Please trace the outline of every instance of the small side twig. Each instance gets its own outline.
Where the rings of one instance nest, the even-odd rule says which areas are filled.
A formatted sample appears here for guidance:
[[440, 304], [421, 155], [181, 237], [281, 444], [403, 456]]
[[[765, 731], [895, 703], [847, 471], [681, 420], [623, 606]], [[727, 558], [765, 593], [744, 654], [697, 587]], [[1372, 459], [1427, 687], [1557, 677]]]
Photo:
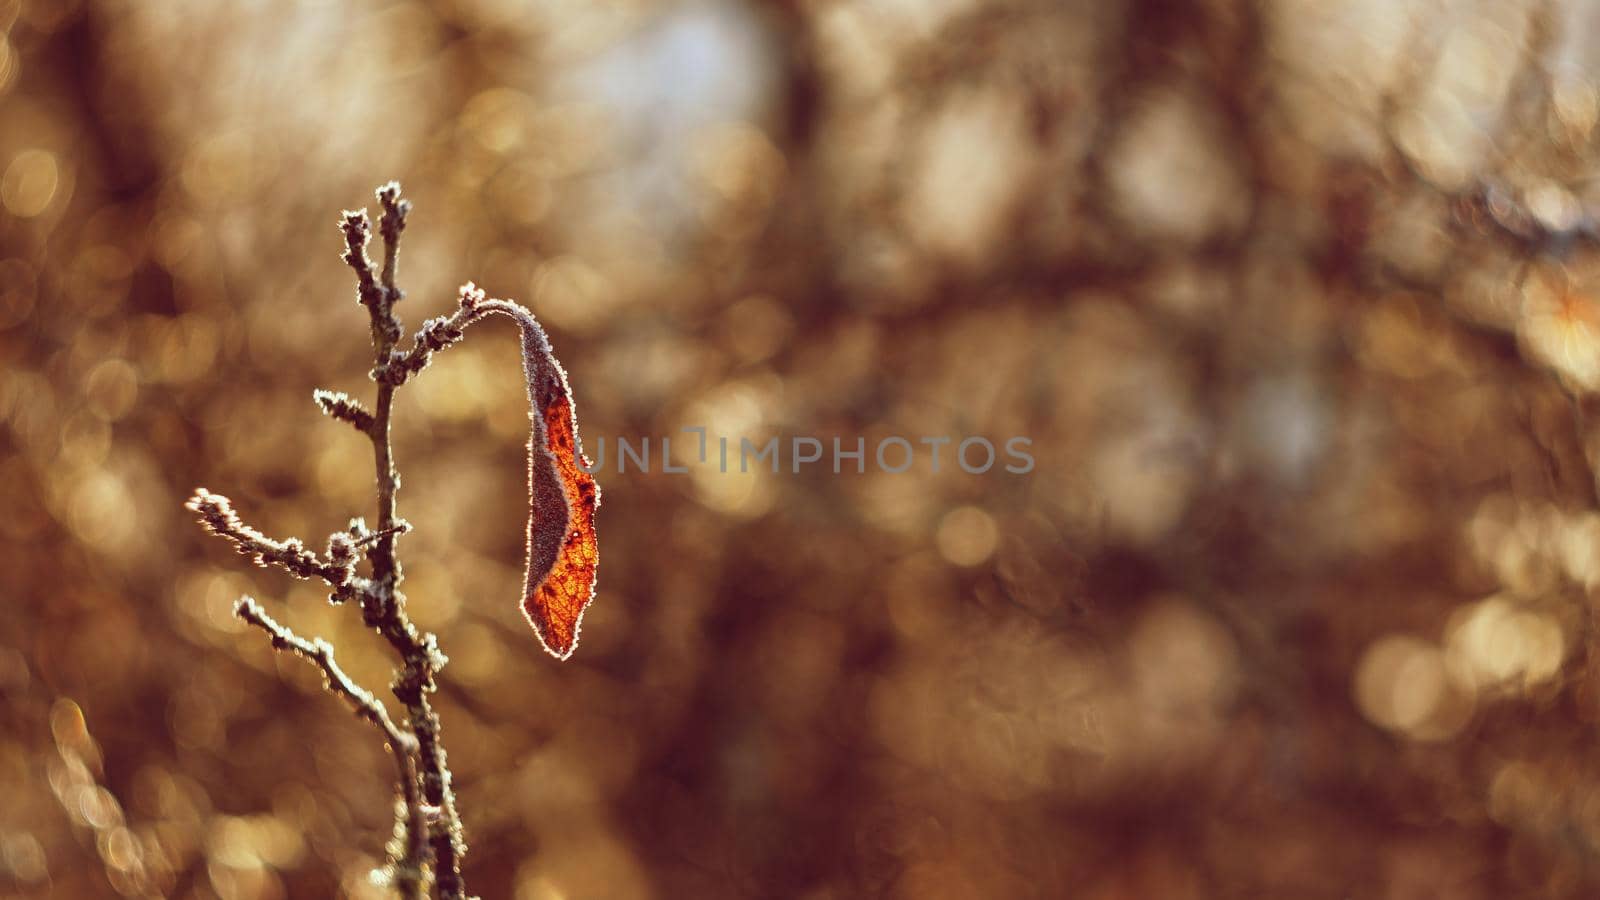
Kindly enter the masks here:
[[393, 526], [379, 531], [362, 531], [359, 536], [354, 536], [355, 547], [365, 547], [388, 535], [403, 534], [412, 531], [409, 522], [398, 518]]
[[411, 349], [404, 351], [395, 351], [373, 371], [373, 377], [381, 383], [398, 386], [425, 368], [431, 361], [433, 354], [458, 342], [463, 338], [466, 327], [483, 316], [482, 305], [488, 301], [485, 292], [469, 282], [459, 289], [459, 307], [452, 315], [427, 319], [413, 339]]
[[452, 314], [427, 320], [413, 338], [410, 349], [392, 353], [387, 363], [375, 370], [374, 378], [382, 383], [402, 384], [429, 364], [434, 354], [461, 341], [468, 327], [496, 313], [520, 320], [532, 319], [527, 310], [512, 301], [488, 297], [485, 291], [469, 281], [460, 288], [458, 309]]
[[242, 620], [267, 632], [275, 649], [292, 652], [317, 666], [325, 675], [327, 689], [347, 699], [360, 717], [380, 727], [390, 742], [402, 751], [413, 751], [417, 748], [415, 738], [399, 729], [392, 720], [383, 704], [369, 691], [355, 683], [336, 662], [332, 645], [320, 638], [306, 640], [272, 618], [253, 597], [243, 596], [235, 604], [235, 615]]
[[356, 556], [352, 539], [340, 532], [330, 536], [326, 559], [310, 550], [297, 538], [289, 538], [281, 541], [271, 538], [243, 522], [226, 496], [212, 493], [204, 488], [198, 488], [185, 506], [196, 513], [207, 530], [232, 542], [240, 554], [250, 557], [259, 566], [275, 565], [302, 579], [321, 578], [340, 591], [360, 587], [361, 580], [355, 573]]
[[324, 413], [335, 419], [347, 422], [363, 433], [370, 433], [374, 423], [374, 417], [360, 402], [344, 393], [318, 389], [313, 392], [313, 399]]
[[410, 202], [401, 198], [401, 188], [398, 182], [390, 181], [378, 189], [376, 195], [384, 211], [380, 221], [380, 229], [385, 249], [381, 280], [389, 306], [404, 298], [404, 292], [398, 288], [396, 280], [400, 236], [406, 226], [411, 206]]
[[332, 645], [320, 638], [307, 640], [273, 619], [253, 597], [243, 596], [237, 602], [234, 610], [236, 617], [267, 632], [275, 649], [295, 654], [318, 667], [324, 675], [326, 689], [346, 699], [359, 717], [373, 723], [383, 731], [395, 763], [408, 822], [404, 832], [408, 845], [394, 871], [394, 883], [404, 898], [421, 898], [422, 874], [419, 861], [425, 858], [424, 840], [427, 832], [422, 805], [417, 795], [417, 776], [415, 762], [418, 746], [417, 739], [396, 726], [382, 703], [371, 692], [355, 683], [336, 662]]

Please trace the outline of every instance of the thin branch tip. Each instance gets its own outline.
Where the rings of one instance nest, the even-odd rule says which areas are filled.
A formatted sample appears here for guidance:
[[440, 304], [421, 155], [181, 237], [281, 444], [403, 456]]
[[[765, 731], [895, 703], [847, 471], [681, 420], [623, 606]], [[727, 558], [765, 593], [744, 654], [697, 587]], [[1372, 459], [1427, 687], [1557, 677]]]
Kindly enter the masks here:
[[363, 433], [370, 432], [374, 424], [374, 416], [359, 401], [343, 392], [339, 392], [317, 389], [313, 393], [313, 399], [323, 413], [335, 419], [347, 422]]
[[264, 567], [276, 565], [298, 578], [321, 578], [337, 589], [350, 587], [355, 578], [354, 560], [342, 561], [326, 559], [307, 549], [299, 538], [273, 539], [243, 522], [227, 497], [199, 487], [185, 504], [197, 517], [203, 528], [233, 544], [237, 552], [250, 558], [256, 565]]

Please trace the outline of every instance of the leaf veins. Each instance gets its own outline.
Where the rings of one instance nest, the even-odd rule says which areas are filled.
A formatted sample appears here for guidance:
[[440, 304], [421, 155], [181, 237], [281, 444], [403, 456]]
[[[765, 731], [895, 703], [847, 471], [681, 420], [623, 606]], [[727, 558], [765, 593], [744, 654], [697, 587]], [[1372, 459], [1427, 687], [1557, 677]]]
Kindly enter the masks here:
[[526, 532], [527, 562], [522, 610], [545, 648], [559, 659], [569, 658], [578, 643], [582, 614], [593, 600], [598, 566], [598, 542], [594, 518], [601, 496], [597, 482], [584, 470], [592, 466], [583, 452], [566, 372], [553, 355], [546, 333], [529, 312], [516, 304], [491, 301], [482, 308], [516, 318], [520, 329], [532, 428], [528, 452], [530, 509]]

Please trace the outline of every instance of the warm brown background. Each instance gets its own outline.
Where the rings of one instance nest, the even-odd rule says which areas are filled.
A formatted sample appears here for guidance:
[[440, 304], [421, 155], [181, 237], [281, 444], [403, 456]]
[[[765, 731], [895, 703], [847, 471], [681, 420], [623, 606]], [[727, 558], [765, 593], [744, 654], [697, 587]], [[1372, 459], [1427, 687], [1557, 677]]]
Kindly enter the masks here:
[[1581, 898], [1600, 890], [1600, 672], [1594, 664], [1600, 361], [1593, 232], [1600, 12], [1593, 2], [974, 2], [689, 3], [0, 0], [0, 895], [365, 898], [390, 825], [389, 766], [375, 732], [228, 613], [245, 591], [302, 633], [330, 638], [354, 675], [381, 690], [390, 667], [380, 642], [315, 586], [247, 568], [179, 508], [197, 483], [229, 495], [257, 527], [313, 542], [373, 507], [370, 453], [309, 401], [315, 386], [370, 394], [364, 313], [338, 257], [337, 214], [398, 177], [416, 204], [402, 267], [408, 326], [447, 310], [466, 279], [533, 307], [569, 368], [588, 440], [709, 427], [714, 435], [1032, 436], [1039, 467], [1031, 475], [889, 474], [603, 474], [601, 590], [571, 663], [546, 657], [519, 616], [525, 407], [511, 328], [486, 324], [400, 395], [397, 429], [410, 608], [451, 656], [438, 700], [471, 844], [467, 884], [486, 898]]

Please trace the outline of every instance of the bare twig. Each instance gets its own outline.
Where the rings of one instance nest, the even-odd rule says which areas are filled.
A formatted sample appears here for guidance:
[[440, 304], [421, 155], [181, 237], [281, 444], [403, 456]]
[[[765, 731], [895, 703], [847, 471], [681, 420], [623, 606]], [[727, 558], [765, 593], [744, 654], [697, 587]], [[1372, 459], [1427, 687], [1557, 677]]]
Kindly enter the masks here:
[[[344, 259], [357, 276], [359, 302], [369, 311], [378, 391], [372, 409], [342, 393], [317, 390], [313, 397], [324, 412], [355, 427], [372, 440], [377, 475], [378, 521], [371, 530], [359, 517], [329, 538], [326, 554], [318, 555], [297, 539], [275, 540], [242, 522], [227, 498], [199, 488], [187, 504], [208, 530], [223, 537], [260, 565], [276, 565], [301, 578], [321, 578], [334, 587], [333, 603], [358, 599], [364, 623], [378, 631], [402, 660], [390, 688], [407, 710], [405, 723], [397, 726], [373, 695], [353, 683], [333, 662], [332, 649], [325, 641], [302, 639], [267, 616], [253, 599], [242, 599], [235, 610], [242, 619], [269, 632], [277, 648], [291, 651], [320, 666], [331, 690], [347, 698], [363, 716], [382, 727], [396, 756], [401, 785], [391, 857], [394, 884], [406, 898], [420, 897], [430, 860], [435, 891], [441, 900], [465, 900], [461, 861], [466, 850], [436, 713], [429, 702], [435, 675], [447, 662], [432, 634], [418, 630], [409, 619], [399, 587], [404, 575], [395, 552], [396, 539], [411, 528], [396, 512], [396, 494], [400, 485], [389, 436], [395, 388], [427, 363], [427, 354], [460, 339], [460, 331], [443, 318], [430, 321], [409, 355], [394, 351], [403, 329], [392, 308], [404, 295], [396, 284], [399, 242], [411, 205], [401, 198], [399, 185], [392, 182], [376, 191], [383, 211], [378, 227], [385, 243], [381, 269], [376, 269], [367, 252], [373, 226], [365, 210], [345, 213], [340, 223], [345, 242]], [[356, 575], [356, 565], [363, 552], [372, 570], [369, 577]]]
[[373, 372], [374, 378], [380, 382], [398, 386], [427, 366], [433, 354], [461, 340], [467, 326], [482, 316], [481, 304], [487, 302], [486, 293], [469, 282], [459, 290], [459, 308], [451, 316], [428, 319], [413, 339], [411, 349], [394, 353]]
[[355, 545], [359, 547], [365, 547], [386, 535], [407, 533], [412, 530], [409, 523], [402, 519], [397, 519], [394, 525], [381, 531], [363, 531], [360, 537], [355, 538]]
[[377, 190], [377, 198], [384, 209], [380, 224], [385, 246], [381, 281], [375, 279], [367, 249], [372, 226], [365, 211], [345, 214], [342, 227], [346, 240], [345, 259], [357, 276], [359, 301], [370, 311], [378, 392], [371, 424], [365, 430], [373, 442], [378, 488], [377, 539], [366, 551], [372, 570], [371, 590], [363, 597], [364, 619], [384, 636], [404, 662], [391, 688], [407, 707], [410, 727], [418, 742], [422, 787], [425, 802], [439, 812], [430, 830], [437, 894], [443, 900], [460, 900], [466, 896], [459, 863], [466, 850], [445, 754], [439, 738], [440, 724], [427, 696], [435, 689], [433, 676], [447, 661], [430, 633], [419, 633], [404, 610], [404, 596], [397, 589], [404, 576], [393, 547], [399, 530], [395, 496], [399, 486], [389, 434], [394, 391], [400, 382], [387, 376], [402, 329], [392, 307], [403, 295], [395, 283], [399, 241], [411, 205], [400, 197], [400, 187], [392, 182]]
[[396, 285], [399, 241], [406, 224], [411, 206], [410, 202], [401, 198], [401, 186], [392, 180], [377, 190], [377, 196], [384, 211], [380, 224], [380, 230], [385, 246], [384, 263], [381, 278], [382, 284], [387, 296], [387, 302], [391, 306], [403, 298], [404, 294]]
[[321, 578], [337, 589], [346, 590], [359, 586], [360, 579], [354, 573], [355, 559], [353, 545], [348, 537], [337, 533], [330, 538], [327, 559], [307, 549], [298, 538], [290, 538], [280, 541], [269, 537], [246, 524], [239, 518], [227, 497], [198, 488], [185, 506], [198, 514], [204, 527], [234, 544], [240, 554], [251, 557], [258, 566], [277, 565], [299, 578]]
[[373, 374], [376, 379], [399, 385], [430, 364], [433, 354], [458, 342], [463, 338], [466, 328], [496, 313], [512, 317], [520, 323], [533, 323], [532, 313], [513, 301], [488, 298], [485, 292], [470, 281], [459, 289], [459, 308], [451, 316], [428, 319], [413, 338], [411, 349], [392, 354], [387, 364]]
[[347, 699], [359, 716], [380, 727], [393, 745], [403, 751], [415, 751], [416, 743], [414, 737], [400, 730], [394, 723], [381, 702], [369, 691], [356, 684], [337, 664], [332, 645], [320, 638], [306, 640], [271, 618], [254, 598], [245, 595], [235, 603], [235, 615], [242, 620], [267, 632], [275, 649], [293, 652], [319, 667], [327, 678], [327, 689]]
[[253, 597], [243, 596], [235, 604], [235, 616], [269, 634], [274, 649], [293, 653], [317, 666], [324, 674], [326, 689], [346, 699], [360, 717], [378, 726], [384, 733], [397, 767], [397, 774], [403, 800], [403, 815], [406, 821], [403, 833], [407, 846], [394, 868], [394, 882], [402, 897], [411, 898], [421, 897], [422, 872], [420, 862], [427, 855], [423, 842], [427, 832], [423, 804], [419, 801], [415, 761], [418, 745], [416, 738], [397, 727], [384, 706], [372, 693], [354, 682], [335, 661], [333, 647], [322, 638], [307, 640], [271, 618]]
[[333, 418], [347, 422], [363, 433], [370, 433], [374, 422], [374, 417], [359, 401], [342, 392], [335, 392], [318, 389], [313, 394], [314, 400], [324, 413]]

